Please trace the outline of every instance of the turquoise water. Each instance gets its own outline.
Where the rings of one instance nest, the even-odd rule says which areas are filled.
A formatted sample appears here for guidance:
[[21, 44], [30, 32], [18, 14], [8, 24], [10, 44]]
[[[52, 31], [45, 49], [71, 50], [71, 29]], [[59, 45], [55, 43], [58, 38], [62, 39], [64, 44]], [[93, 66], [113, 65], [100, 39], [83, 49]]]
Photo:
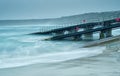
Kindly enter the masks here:
[[98, 47], [100, 48], [99, 50], [97, 46], [96, 48], [79, 48], [88, 42], [84, 41], [44, 41], [42, 40], [51, 36], [45, 36], [39, 35], [41, 36], [30, 35], [26, 35], [33, 32], [40, 31], [41, 27], [45, 27], [44, 26], [36, 25], [23, 25], [19, 26], [15, 25], [13, 26], [0, 26], [0, 68], [7, 68], [14, 67], [23, 66], [31, 64], [42, 63], [53, 63], [65, 61], [73, 59], [81, 58], [86, 57], [94, 56], [102, 53], [105, 48], [106, 47]]

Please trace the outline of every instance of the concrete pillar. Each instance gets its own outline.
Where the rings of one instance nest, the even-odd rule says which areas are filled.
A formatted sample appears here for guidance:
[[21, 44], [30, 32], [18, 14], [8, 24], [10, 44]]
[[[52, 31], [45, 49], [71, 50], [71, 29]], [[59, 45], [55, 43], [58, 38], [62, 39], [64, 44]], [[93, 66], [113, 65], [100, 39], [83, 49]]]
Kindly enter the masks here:
[[[93, 33], [86, 33], [88, 34], [84, 34], [84, 39], [91, 39], [89, 40], [93, 39]], [[83, 29], [85, 30], [83, 31], [88, 30], [89, 30], [93, 28], [94, 27], [88, 27]]]
[[101, 39], [109, 37], [113, 36], [112, 35], [112, 29], [107, 29], [109, 30], [104, 30], [100, 32], [100, 39]]
[[102, 31], [100, 33], [100, 39], [106, 38], [105, 37], [105, 33], [106, 32]]
[[89, 34], [84, 34], [84, 39], [93, 39], [93, 33], [87, 33]]
[[[111, 37], [112, 35], [112, 29], [107, 29], [102, 31], [101, 31], [100, 35], [100, 39], [107, 38], [107, 37]], [[111, 25], [110, 22], [105, 22], [103, 26], [104, 27], [110, 26]]]
[[112, 35], [112, 29], [109, 29], [105, 31], [106, 37], [111, 37]]

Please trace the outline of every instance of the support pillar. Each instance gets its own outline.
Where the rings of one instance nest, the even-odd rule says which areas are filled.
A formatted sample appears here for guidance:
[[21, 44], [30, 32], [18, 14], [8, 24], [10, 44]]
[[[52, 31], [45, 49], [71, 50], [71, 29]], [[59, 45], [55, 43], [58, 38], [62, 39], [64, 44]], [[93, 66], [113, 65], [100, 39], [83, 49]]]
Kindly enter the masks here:
[[[84, 34], [84, 39], [88, 39], [89, 40], [93, 39], [93, 33], [92, 32], [90, 33]], [[92, 29], [94, 27], [86, 27], [88, 28], [84, 28], [84, 31]]]
[[112, 29], [107, 29], [109, 30], [104, 30], [100, 32], [100, 39], [101, 39], [109, 37], [113, 36], [112, 35]]
[[105, 33], [106, 32], [102, 31], [100, 33], [100, 39], [106, 38], [105, 37]]
[[93, 39], [93, 33], [87, 33], [89, 34], [84, 34], [84, 39]]
[[[100, 35], [100, 39], [107, 38], [107, 37], [111, 37], [112, 35], [112, 29], [107, 29], [102, 31], [101, 31]], [[109, 22], [104, 22], [103, 25], [103, 27], [107, 27], [111, 25], [111, 23]]]
[[112, 35], [112, 29], [110, 29], [106, 30], [105, 34], [106, 32], [106, 37], [111, 37]]

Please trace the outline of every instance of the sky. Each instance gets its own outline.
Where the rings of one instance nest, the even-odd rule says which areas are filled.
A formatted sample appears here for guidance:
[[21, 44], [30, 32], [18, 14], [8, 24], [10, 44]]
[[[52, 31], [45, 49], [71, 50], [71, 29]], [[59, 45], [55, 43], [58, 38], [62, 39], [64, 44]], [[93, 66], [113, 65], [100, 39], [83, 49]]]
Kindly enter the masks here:
[[96, 12], [111, 11], [115, 11], [120, 10], [119, 3], [120, 5], [120, 0], [0, 0], [0, 20], [12, 20], [19, 19], [17, 20], [22, 19], [39, 19], [52, 18], [56, 18], [66, 16], [68, 16], [80, 14], [92, 12]]

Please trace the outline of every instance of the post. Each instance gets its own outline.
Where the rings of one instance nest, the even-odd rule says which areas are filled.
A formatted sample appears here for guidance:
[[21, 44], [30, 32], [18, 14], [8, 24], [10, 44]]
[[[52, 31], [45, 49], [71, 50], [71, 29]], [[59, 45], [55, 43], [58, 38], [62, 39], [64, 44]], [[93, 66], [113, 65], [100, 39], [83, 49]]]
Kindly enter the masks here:
[[100, 33], [100, 38], [98, 39], [101, 39], [105, 38], [105, 31], [103, 29]]
[[[112, 35], [112, 29], [107, 29], [106, 31], [105, 29], [105, 33], [106, 37], [105, 35], [106, 39], [107, 37], [111, 37]], [[108, 27], [112, 24], [109, 22], [108, 22], [104, 23], [105, 28], [106, 27]]]
[[[93, 39], [93, 32], [85, 34], [84, 35], [84, 39], [91, 39], [89, 40]], [[84, 31], [89, 30], [94, 28], [92, 27], [88, 27], [84, 28]]]
[[106, 37], [111, 37], [112, 35], [112, 29], [108, 29], [107, 31], [106, 29]]
[[[112, 29], [105, 29], [107, 30], [102, 30], [100, 33], [100, 39], [107, 38], [107, 37], [111, 37], [112, 35]], [[109, 22], [104, 22], [103, 25], [103, 27], [108, 27], [112, 24]]]

